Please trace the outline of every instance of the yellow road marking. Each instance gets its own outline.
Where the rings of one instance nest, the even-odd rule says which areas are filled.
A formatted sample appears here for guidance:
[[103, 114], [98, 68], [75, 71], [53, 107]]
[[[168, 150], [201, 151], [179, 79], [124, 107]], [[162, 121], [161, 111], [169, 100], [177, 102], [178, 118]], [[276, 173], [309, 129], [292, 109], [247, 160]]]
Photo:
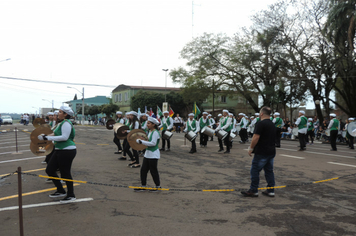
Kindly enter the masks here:
[[74, 182], [83, 183], [87, 183], [87, 181], [74, 180], [70, 179], [60, 178], [53, 177], [41, 175], [38, 175], [38, 177], [51, 179], [55, 179], [60, 180]]
[[[42, 168], [41, 169], [37, 169], [31, 170], [23, 171], [21, 172], [27, 173], [39, 171], [44, 170], [47, 168]], [[4, 174], [0, 175], [0, 177], [10, 174], [9, 172], [8, 174]], [[13, 173], [16, 174], [18, 173]]]
[[25, 132], [26, 133], [31, 134], [31, 132], [21, 130], [23, 131], [21, 132]]
[[84, 143], [76, 143], [75, 141], [75, 144], [87, 145]]
[[[40, 193], [52, 191], [53, 191], [58, 189], [55, 187], [53, 188], [46, 189], [30, 192], [21, 194], [23, 195], [21, 196], [26, 196], [35, 194]], [[18, 197], [17, 193], [16, 195], [12, 195], [7, 197], [0, 198], [0, 201], [4, 200], [13, 199], [11, 198], [16, 198]], [[72, 186], [77, 186], [81, 184], [75, 184]], [[66, 188], [66, 186], [63, 186], [63, 188]]]

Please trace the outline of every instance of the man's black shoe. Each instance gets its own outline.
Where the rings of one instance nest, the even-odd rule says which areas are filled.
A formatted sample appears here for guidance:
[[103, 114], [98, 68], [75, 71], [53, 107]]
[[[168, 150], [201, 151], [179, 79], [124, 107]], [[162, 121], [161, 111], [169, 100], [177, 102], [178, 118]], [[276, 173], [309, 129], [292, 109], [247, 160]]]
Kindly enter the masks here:
[[224, 151], [224, 149], [219, 149], [218, 152], [220, 152]]
[[269, 192], [266, 190], [267, 191], [263, 191], [262, 194], [269, 197], [275, 197], [275, 193], [273, 192]]
[[258, 192], [253, 192], [250, 190], [246, 191], [241, 191], [241, 194], [245, 196], [246, 197], [258, 197]]
[[195, 150], [190, 150], [189, 154], [190, 153], [195, 153], [197, 151]]
[[162, 148], [158, 150], [162, 151], [166, 151], [165, 150], [164, 148]]
[[227, 153], [225, 154], [230, 153], [230, 151], [226, 151], [223, 153]]

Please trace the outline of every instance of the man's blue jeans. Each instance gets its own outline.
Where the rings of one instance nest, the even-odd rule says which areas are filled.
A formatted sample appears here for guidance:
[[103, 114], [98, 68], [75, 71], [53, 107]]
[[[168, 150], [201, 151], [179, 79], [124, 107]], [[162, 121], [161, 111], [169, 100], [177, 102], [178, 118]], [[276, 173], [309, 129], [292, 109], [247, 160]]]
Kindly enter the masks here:
[[[259, 175], [260, 171], [263, 169], [265, 173], [265, 177], [267, 182], [267, 187], [274, 187], [275, 185], [274, 175], [273, 168], [274, 159], [275, 155], [261, 155], [255, 154], [253, 160], [252, 159], [252, 164], [250, 172], [251, 176], [251, 184], [250, 189], [254, 192], [258, 192], [259, 180], [260, 180]], [[269, 189], [268, 192], [274, 192], [274, 189]]]

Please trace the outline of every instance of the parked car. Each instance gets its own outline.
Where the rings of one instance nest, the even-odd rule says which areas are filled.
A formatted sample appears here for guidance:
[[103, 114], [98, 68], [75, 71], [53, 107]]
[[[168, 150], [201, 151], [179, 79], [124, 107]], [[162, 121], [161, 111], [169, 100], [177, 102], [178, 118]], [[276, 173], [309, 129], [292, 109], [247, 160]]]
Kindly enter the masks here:
[[13, 120], [12, 120], [11, 116], [5, 116], [7, 115], [1, 117], [2, 119], [2, 124], [13, 124]]

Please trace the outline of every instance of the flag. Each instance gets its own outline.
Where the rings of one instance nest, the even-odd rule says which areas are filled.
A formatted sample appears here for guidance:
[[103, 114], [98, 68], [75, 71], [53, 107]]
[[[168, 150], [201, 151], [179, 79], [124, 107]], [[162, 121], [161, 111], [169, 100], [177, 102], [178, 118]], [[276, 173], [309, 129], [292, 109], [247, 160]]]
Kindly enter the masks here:
[[151, 118], [154, 114], [152, 110], [152, 108], [150, 108], [150, 111], [149, 116], [151, 116]]
[[138, 118], [140, 118], [142, 114], [141, 115], [140, 108], [138, 108]]
[[163, 116], [163, 114], [160, 108], [159, 107], [158, 105], [157, 108], [157, 112], [156, 113], [158, 118]]
[[194, 104], [194, 108], [193, 112], [194, 114], [194, 118], [197, 118], [198, 116], [201, 112], [196, 104], [196, 101]]
[[174, 114], [174, 112], [170, 106], [169, 112], [169, 116], [172, 117]]
[[147, 106], [145, 106], [145, 114], [147, 114]]

